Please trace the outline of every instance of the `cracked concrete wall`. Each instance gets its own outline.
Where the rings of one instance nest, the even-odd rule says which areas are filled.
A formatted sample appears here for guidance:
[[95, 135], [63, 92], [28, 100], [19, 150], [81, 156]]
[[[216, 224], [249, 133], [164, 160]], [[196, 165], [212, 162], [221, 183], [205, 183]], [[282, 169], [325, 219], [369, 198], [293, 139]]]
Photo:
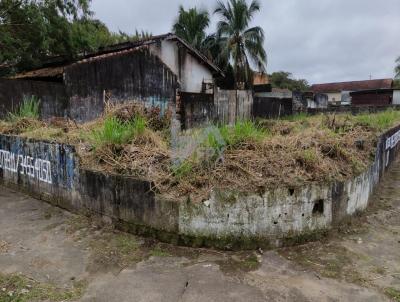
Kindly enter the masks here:
[[[78, 158], [73, 147], [65, 145], [25, 139], [15, 136], [0, 135], [0, 180], [5, 184], [69, 210], [94, 214], [107, 217], [125, 230], [175, 243], [199, 246], [215, 246], [224, 248], [265, 246], [279, 246], [287, 239], [310, 234], [328, 229], [359, 211], [366, 210], [371, 195], [385, 171], [395, 159], [400, 147], [400, 125], [385, 133], [378, 141], [375, 159], [367, 171], [356, 177], [347, 181], [308, 185], [300, 188], [279, 188], [259, 194], [246, 194], [214, 190], [210, 199], [201, 203], [177, 202], [163, 199], [152, 191], [150, 182], [125, 176], [108, 174], [80, 169]], [[43, 176], [49, 170], [51, 174], [51, 181], [47, 181]]]
[[[400, 126], [386, 132], [379, 140], [374, 161], [367, 171], [356, 177], [345, 182], [336, 182], [325, 184], [316, 184], [294, 189], [280, 188], [268, 191], [261, 195], [257, 194], [240, 194], [233, 192], [213, 192], [210, 199], [200, 204], [181, 204], [179, 219], [179, 232], [193, 236], [215, 236], [220, 238], [241, 236], [247, 238], [259, 238], [272, 239], [274, 245], [280, 245], [281, 240], [289, 236], [301, 236], [308, 233], [328, 229], [332, 226], [340, 223], [343, 219], [367, 208], [369, 199], [385, 170], [394, 160], [399, 149], [398, 141], [387, 148], [387, 141], [392, 141], [400, 129]], [[323, 211], [316, 211], [315, 207], [321, 202], [323, 203]]]

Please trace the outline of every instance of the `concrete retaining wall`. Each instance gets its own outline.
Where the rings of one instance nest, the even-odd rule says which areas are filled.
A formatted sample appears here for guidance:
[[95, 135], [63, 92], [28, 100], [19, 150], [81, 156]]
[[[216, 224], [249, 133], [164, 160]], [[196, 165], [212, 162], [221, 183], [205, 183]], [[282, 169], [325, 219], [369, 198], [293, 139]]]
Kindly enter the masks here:
[[209, 200], [196, 204], [189, 202], [179, 203], [162, 199], [151, 191], [151, 185], [148, 181], [117, 175], [109, 175], [80, 168], [74, 148], [66, 145], [28, 140], [13, 136], [0, 135], [0, 178], [2, 183], [72, 211], [106, 216], [122, 229], [142, 235], [152, 236], [171, 243], [198, 246], [210, 246], [228, 249], [277, 246], [325, 231], [357, 212], [365, 209], [368, 205], [369, 198], [387, 168], [394, 161], [399, 149], [400, 125], [381, 136], [378, 142], [375, 160], [368, 170], [359, 176], [344, 182], [336, 182], [324, 184], [312, 184], [299, 189], [283, 188], [268, 191], [263, 194], [247, 194], [213, 191]]

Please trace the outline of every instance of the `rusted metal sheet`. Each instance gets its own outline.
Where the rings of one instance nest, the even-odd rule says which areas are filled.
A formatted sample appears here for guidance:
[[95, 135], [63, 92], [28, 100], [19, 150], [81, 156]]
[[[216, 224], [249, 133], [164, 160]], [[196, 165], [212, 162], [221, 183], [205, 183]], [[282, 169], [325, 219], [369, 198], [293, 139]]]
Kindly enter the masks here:
[[312, 85], [311, 90], [315, 93], [340, 92], [345, 91], [356, 91], [374, 89], [388, 89], [392, 88], [393, 84], [393, 79], [379, 79], [375, 80], [358, 81], [342, 82], [334, 83], [318, 84]]
[[181, 120], [183, 128], [186, 129], [212, 124], [214, 121], [215, 113], [214, 100], [212, 94], [199, 93], [190, 93], [180, 92], [181, 111]]
[[271, 98], [257, 97], [254, 99], [253, 112], [253, 117], [255, 118], [259, 117], [260, 118], [278, 118], [283, 116], [287, 116], [293, 114], [293, 100], [290, 98]]
[[350, 94], [351, 96], [352, 101], [351, 101], [353, 106], [386, 106], [392, 104], [393, 96], [393, 90], [391, 89], [378, 90], [380, 89], [376, 90], [370, 90], [354, 92]]

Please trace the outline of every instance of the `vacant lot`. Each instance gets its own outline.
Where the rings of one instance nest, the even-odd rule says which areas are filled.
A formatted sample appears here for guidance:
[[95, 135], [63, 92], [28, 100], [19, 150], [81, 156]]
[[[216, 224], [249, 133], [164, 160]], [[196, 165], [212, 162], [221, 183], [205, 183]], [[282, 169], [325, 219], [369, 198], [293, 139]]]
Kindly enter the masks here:
[[154, 191], [177, 200], [189, 197], [194, 201], [206, 199], [212, 188], [216, 188], [244, 192], [261, 192], [273, 187], [285, 185], [292, 188], [312, 182], [321, 182], [347, 179], [364, 171], [375, 155], [375, 148], [378, 135], [387, 129], [400, 123], [400, 111], [391, 110], [375, 114], [366, 114], [355, 116], [345, 114], [312, 116], [300, 115], [281, 120], [242, 121], [230, 126], [215, 126], [183, 132], [171, 126], [168, 115], [161, 117], [157, 110], [144, 108], [136, 104], [120, 105], [116, 107], [110, 106], [104, 116], [97, 120], [80, 126], [68, 120], [55, 119], [47, 123], [34, 118], [35, 114], [30, 113], [32, 104], [21, 113], [11, 116], [8, 121], [0, 122], [0, 132], [20, 135], [26, 137], [69, 143], [76, 146], [83, 166], [92, 169], [129, 175], [147, 179], [154, 183]]
[[200, 249], [180, 248], [118, 232], [98, 221], [70, 214], [39, 201], [1, 187], [0, 196], [0, 301], [173, 301], [352, 301], [400, 301], [400, 182], [400, 164], [396, 164], [376, 194], [367, 213], [343, 225], [341, 229], [331, 234], [325, 241], [276, 251], [252, 251], [233, 253]]

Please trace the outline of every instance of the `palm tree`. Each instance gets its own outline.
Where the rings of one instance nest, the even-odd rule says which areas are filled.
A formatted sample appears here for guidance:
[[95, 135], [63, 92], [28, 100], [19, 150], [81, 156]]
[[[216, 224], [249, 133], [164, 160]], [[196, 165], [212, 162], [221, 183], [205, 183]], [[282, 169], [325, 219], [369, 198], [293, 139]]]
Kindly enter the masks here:
[[396, 73], [395, 77], [398, 78], [400, 78], [400, 56], [396, 61], [397, 65], [395, 69], [395, 73]]
[[207, 37], [206, 30], [210, 24], [210, 20], [209, 13], [204, 10], [199, 10], [195, 7], [188, 10], [186, 10], [180, 5], [178, 18], [173, 26], [173, 32], [178, 36], [183, 39], [195, 48], [202, 51], [205, 50], [207, 42]]
[[217, 34], [221, 49], [220, 56], [224, 57], [226, 62], [232, 62], [234, 71], [235, 83], [236, 88], [240, 88], [242, 83], [251, 85], [252, 73], [250, 66], [250, 62], [254, 65], [261, 71], [265, 71], [267, 56], [263, 46], [264, 40], [264, 32], [262, 28], [257, 26], [250, 28], [250, 24], [256, 12], [260, 11], [261, 6], [259, 0], [253, 0], [249, 6], [245, 0], [229, 0], [226, 4], [219, 0], [216, 7], [214, 14], [219, 15], [220, 19], [217, 26]]

